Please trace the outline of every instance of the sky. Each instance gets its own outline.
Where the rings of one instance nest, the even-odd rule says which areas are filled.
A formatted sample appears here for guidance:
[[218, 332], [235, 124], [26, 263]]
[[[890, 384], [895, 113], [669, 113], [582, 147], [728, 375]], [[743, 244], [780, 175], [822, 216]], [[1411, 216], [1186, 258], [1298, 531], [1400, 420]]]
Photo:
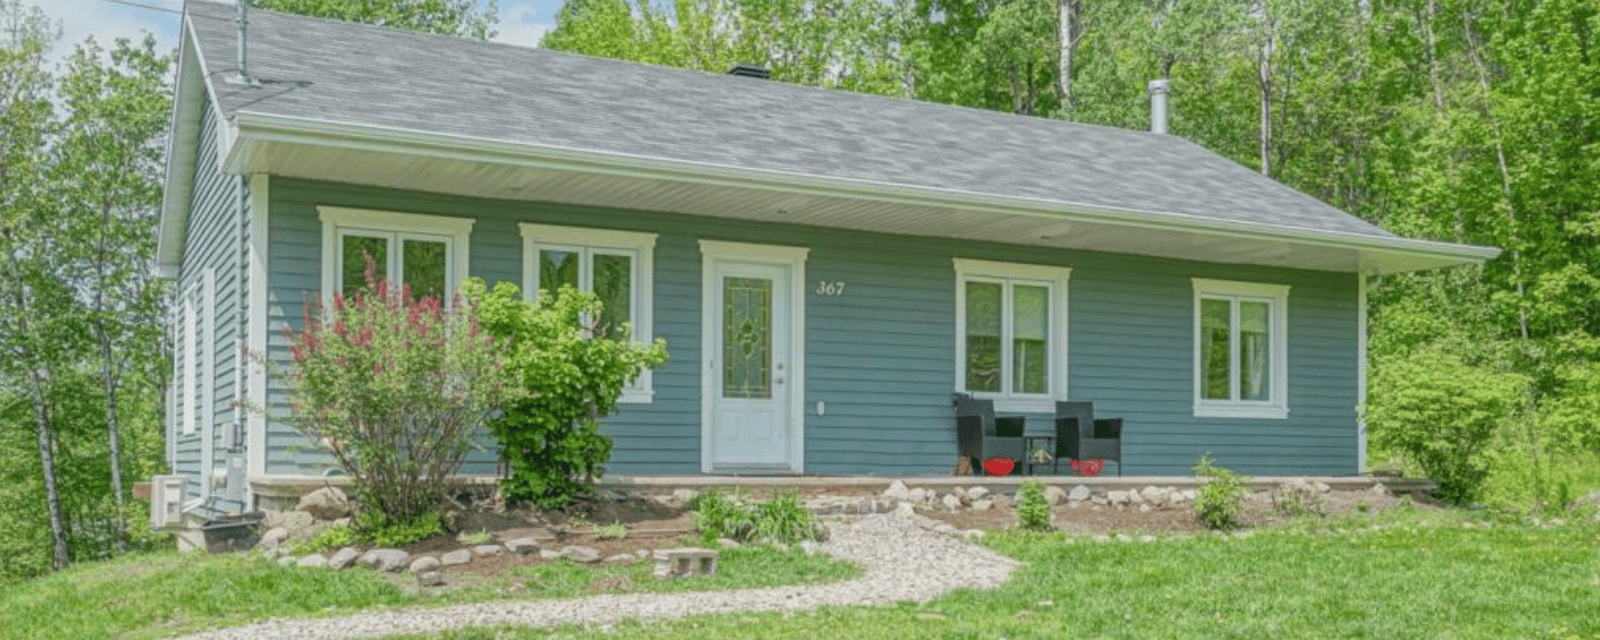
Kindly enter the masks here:
[[[64, 60], [75, 45], [92, 35], [106, 48], [117, 38], [141, 39], [143, 30], [155, 33], [159, 51], [177, 47], [180, 12], [184, 0], [127, 0], [134, 3], [156, 8], [144, 8], [114, 3], [107, 0], [23, 0], [40, 7], [61, 26], [63, 35], [54, 52], [56, 59]], [[544, 33], [554, 26], [555, 17], [562, 0], [499, 0], [500, 23], [494, 29], [500, 33], [493, 40], [525, 46], [535, 46]]]

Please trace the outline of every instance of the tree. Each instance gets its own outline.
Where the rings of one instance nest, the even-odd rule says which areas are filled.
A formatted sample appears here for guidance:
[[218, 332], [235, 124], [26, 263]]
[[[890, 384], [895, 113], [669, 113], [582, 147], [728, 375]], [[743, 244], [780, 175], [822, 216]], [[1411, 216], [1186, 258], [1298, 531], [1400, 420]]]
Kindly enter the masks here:
[[493, 27], [498, 21], [497, 0], [488, 0], [482, 3], [471, 0], [364, 0], [358, 3], [347, 0], [240, 0], [250, 2], [252, 6], [289, 13], [383, 26], [399, 29], [485, 40], [495, 36]]
[[125, 392], [122, 381], [133, 359], [149, 357], [150, 350], [141, 346], [160, 341], [162, 283], [154, 277], [153, 261], [157, 212], [161, 197], [162, 154], [171, 102], [168, 78], [171, 57], [156, 54], [154, 37], [148, 34], [138, 46], [121, 39], [110, 53], [110, 65], [101, 63], [106, 53], [91, 39], [74, 52], [59, 91], [69, 115], [53, 151], [52, 184], [69, 186], [57, 195], [62, 214], [64, 251], [74, 263], [73, 279], [87, 285], [83, 303], [97, 351], [98, 373], [102, 389], [112, 495], [116, 510], [115, 542], [119, 550], [126, 550], [127, 536], [121, 525], [126, 519], [119, 399]]

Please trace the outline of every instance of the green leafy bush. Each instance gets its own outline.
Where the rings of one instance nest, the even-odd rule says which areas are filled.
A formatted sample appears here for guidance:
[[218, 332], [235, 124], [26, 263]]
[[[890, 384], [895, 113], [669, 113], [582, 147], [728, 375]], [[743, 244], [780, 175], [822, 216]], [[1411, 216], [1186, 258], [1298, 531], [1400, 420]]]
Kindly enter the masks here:
[[1022, 483], [1018, 492], [1017, 504], [1015, 510], [1019, 526], [1023, 529], [1031, 531], [1049, 531], [1052, 527], [1050, 523], [1050, 506], [1045, 497], [1043, 484], [1037, 480], [1030, 479]]
[[747, 505], [741, 494], [729, 496], [715, 489], [710, 489], [695, 496], [688, 504], [688, 508], [695, 512], [696, 528], [700, 530], [705, 540], [709, 542], [721, 538], [740, 540], [748, 539], [754, 530], [755, 510]]
[[1437, 485], [1439, 498], [1454, 504], [1466, 504], [1478, 496], [1491, 469], [1485, 450], [1501, 424], [1507, 421], [1520, 406], [1528, 390], [1528, 380], [1525, 376], [1467, 364], [1457, 355], [1432, 348], [1421, 348], [1406, 356], [1382, 359], [1375, 369], [1371, 396], [1364, 415], [1375, 445], [1410, 456]]
[[331, 307], [323, 310], [321, 301], [306, 307], [301, 329], [288, 331], [292, 360], [285, 375], [293, 408], [288, 420], [301, 432], [329, 450], [344, 472], [352, 478], [360, 512], [374, 511], [395, 522], [414, 523], [440, 507], [450, 476], [455, 473], [491, 408], [514, 396], [501, 380], [499, 356], [492, 337], [479, 331], [474, 305], [457, 302], [449, 308], [432, 295], [414, 299], [408, 287], [396, 289], [375, 276], [371, 256], [367, 257], [365, 289], [334, 296]]
[[1209, 529], [1226, 530], [1238, 528], [1242, 524], [1239, 518], [1243, 511], [1243, 500], [1248, 491], [1248, 478], [1229, 469], [1215, 466], [1213, 457], [1208, 453], [1200, 458], [1193, 468], [1197, 478], [1201, 481], [1193, 504], [1200, 521]]
[[628, 340], [629, 325], [608, 322], [602, 302], [594, 294], [563, 287], [553, 296], [541, 292], [538, 302], [526, 302], [517, 286], [501, 281], [489, 293], [476, 278], [465, 286], [467, 297], [476, 305], [485, 330], [499, 341], [505, 353], [505, 375], [519, 393], [501, 406], [502, 412], [487, 425], [501, 445], [511, 475], [500, 482], [507, 499], [528, 500], [543, 510], [569, 505], [575, 496], [589, 491], [611, 453], [612, 440], [599, 433], [599, 419], [615, 411], [617, 400], [628, 383], [644, 371], [666, 362], [667, 354], [663, 340], [645, 346]]
[[360, 541], [355, 530], [347, 525], [335, 525], [306, 540], [295, 543], [290, 550], [293, 555], [301, 555], [331, 551], [354, 545]]
[[416, 516], [409, 520], [398, 520], [376, 511], [364, 511], [355, 516], [355, 523], [362, 539], [380, 547], [396, 547], [427, 539], [444, 532], [443, 518], [436, 512], [429, 512]]

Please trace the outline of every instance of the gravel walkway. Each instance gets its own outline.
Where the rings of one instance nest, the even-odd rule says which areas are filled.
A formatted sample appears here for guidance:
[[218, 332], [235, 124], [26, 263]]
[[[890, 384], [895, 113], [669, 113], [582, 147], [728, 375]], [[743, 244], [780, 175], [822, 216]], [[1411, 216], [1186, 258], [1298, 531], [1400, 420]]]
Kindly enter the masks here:
[[429, 633], [472, 626], [518, 624], [549, 626], [576, 623], [605, 627], [629, 619], [651, 620], [740, 611], [803, 611], [827, 605], [876, 605], [908, 600], [926, 601], [959, 587], [992, 588], [1001, 585], [1019, 564], [986, 549], [926, 530], [910, 520], [886, 514], [830, 524], [830, 539], [819, 547], [831, 555], [857, 563], [862, 572], [858, 579], [825, 585], [780, 587], [714, 592], [655, 594], [602, 595], [589, 598], [519, 602], [507, 601], [433, 608], [411, 608], [359, 614], [346, 617], [274, 621], [186, 636], [185, 640], [253, 639], [274, 638], [321, 639], [363, 638], [405, 633]]

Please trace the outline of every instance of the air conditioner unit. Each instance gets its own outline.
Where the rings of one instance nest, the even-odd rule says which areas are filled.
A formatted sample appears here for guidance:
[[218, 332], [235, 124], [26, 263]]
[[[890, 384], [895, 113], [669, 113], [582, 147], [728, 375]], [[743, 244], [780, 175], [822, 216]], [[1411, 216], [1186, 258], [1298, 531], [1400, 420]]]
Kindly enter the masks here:
[[177, 475], [153, 476], [151, 486], [151, 506], [150, 517], [151, 527], [155, 529], [176, 528], [181, 525], [181, 518], [186, 491], [185, 477]]

